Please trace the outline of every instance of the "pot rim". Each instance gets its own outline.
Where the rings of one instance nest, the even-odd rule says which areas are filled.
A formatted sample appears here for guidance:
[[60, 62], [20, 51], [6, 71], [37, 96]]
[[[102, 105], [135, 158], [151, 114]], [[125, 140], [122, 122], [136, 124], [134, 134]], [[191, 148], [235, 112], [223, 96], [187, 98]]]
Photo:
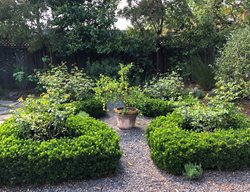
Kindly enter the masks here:
[[[139, 109], [138, 109], [134, 107], [126, 107], [129, 109], [128, 113], [124, 114], [125, 115], [138, 115], [139, 113]], [[114, 112], [120, 115], [124, 115], [120, 113], [121, 110], [125, 108], [123, 107], [117, 107], [119, 108], [114, 108]]]

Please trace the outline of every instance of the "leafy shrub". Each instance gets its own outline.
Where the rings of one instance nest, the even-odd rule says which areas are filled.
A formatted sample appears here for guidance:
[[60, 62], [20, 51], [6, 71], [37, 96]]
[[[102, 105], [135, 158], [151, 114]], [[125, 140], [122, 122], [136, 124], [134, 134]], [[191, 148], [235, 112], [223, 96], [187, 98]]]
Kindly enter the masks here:
[[88, 62], [87, 65], [87, 67], [85, 69], [87, 73], [88, 74], [92, 77], [95, 78], [100, 76], [101, 74], [106, 76], [115, 77], [117, 76], [117, 72], [119, 71], [120, 67], [121, 66], [117, 63], [120, 63], [120, 61], [116, 59], [111, 58], [109, 59], [104, 59], [99, 61], [91, 62], [93, 63]]
[[75, 103], [65, 103], [61, 104], [53, 102], [52, 103], [50, 99], [50, 95], [45, 94], [39, 98], [33, 98], [31, 97], [22, 102], [22, 107], [16, 111], [14, 115], [15, 123], [18, 128], [20, 137], [28, 139], [29, 138], [35, 140], [46, 140], [50, 139], [63, 137], [67, 134], [67, 130], [65, 124], [67, 119], [70, 115], [75, 113]]
[[139, 109], [144, 116], [151, 117], [164, 116], [172, 112], [177, 108], [181, 106], [192, 105], [197, 102], [198, 102], [198, 100], [190, 96], [183, 97], [182, 99], [177, 101], [171, 100], [168, 101], [160, 99], [147, 97], [143, 94], [139, 93], [134, 93], [138, 95], [134, 98], [133, 97], [127, 102], [130, 104]]
[[222, 51], [220, 56], [217, 61], [217, 67], [215, 73], [216, 73], [217, 87], [222, 88], [227, 91], [232, 91], [235, 95], [236, 93], [238, 98], [242, 98], [246, 97], [250, 98], [250, 27], [244, 27], [246, 28], [241, 28], [234, 31], [229, 38]]
[[116, 170], [121, 154], [119, 146], [119, 137], [115, 132], [104, 123], [92, 118], [76, 116], [72, 116], [67, 119], [66, 126], [68, 129], [72, 131], [72, 137], [66, 137], [58, 139], [52, 139], [45, 141], [36, 141], [29, 139], [23, 139], [18, 136], [18, 126], [17, 128], [11, 119], [0, 126], [0, 184], [13, 184], [41, 182], [55, 182], [67, 179], [84, 179], [97, 177], [114, 172]]
[[249, 121], [246, 116], [239, 112], [239, 110], [231, 103], [212, 103], [212, 102], [207, 105], [202, 103], [197, 103], [194, 105], [181, 107], [176, 110], [177, 113], [181, 114], [181, 115], [183, 119], [183, 128], [198, 131], [212, 131], [216, 129], [243, 128], [244, 127], [250, 126]]
[[69, 70], [65, 63], [61, 65], [56, 67], [57, 66], [51, 66], [51, 69], [45, 72], [37, 72], [38, 84], [43, 86], [43, 87], [46, 91], [46, 93], [50, 95], [50, 100], [54, 99], [54, 102], [61, 103], [85, 99], [90, 93], [92, 89], [93, 85], [93, 83], [91, 79], [84, 73], [76, 67], [72, 68], [74, 69]]
[[204, 89], [207, 90], [211, 90], [214, 86], [214, 75], [210, 66], [203, 61], [199, 55], [198, 55], [191, 57], [190, 63], [188, 63], [187, 68], [186, 70], [189, 71], [191, 78], [194, 81], [198, 84]]
[[206, 94], [203, 90], [198, 88], [199, 87], [193, 87], [195, 88], [187, 89], [188, 92], [189, 90], [189, 93], [193, 95], [195, 98], [202, 99], [206, 96]]
[[19, 126], [19, 136], [23, 138], [29, 138], [35, 140], [46, 140], [50, 139], [63, 137], [68, 135], [68, 131], [65, 125], [67, 119], [70, 115], [79, 113], [80, 112], [86, 112], [92, 117], [98, 118], [106, 114], [104, 110], [103, 111], [102, 103], [94, 98], [87, 98], [84, 100], [75, 102], [59, 104], [59, 103], [52, 102], [47, 94], [43, 94], [40, 98], [36, 98], [30, 97], [22, 102], [22, 107], [16, 111], [14, 115], [15, 123], [18, 128]]
[[229, 130], [219, 129], [212, 132], [198, 132], [182, 129], [183, 120], [180, 114], [174, 113], [165, 117], [159, 117], [155, 120], [151, 122], [147, 129], [146, 135], [151, 151], [152, 158], [156, 165], [162, 169], [176, 175], [182, 174], [184, 169], [184, 165], [190, 162], [196, 162], [197, 164], [201, 164], [204, 169], [218, 169], [222, 170], [229, 169], [236, 169], [250, 166], [249, 157], [250, 159], [250, 128], [228, 129]]
[[183, 80], [179, 74], [173, 71], [172, 73], [165, 76], [161, 76], [158, 78], [154, 78], [145, 85], [144, 90], [145, 95], [146, 95], [152, 98], [157, 98], [165, 100], [174, 99], [176, 99], [183, 94], [184, 85]]
[[76, 107], [76, 112], [84, 111], [90, 115], [92, 117], [99, 118], [105, 115], [106, 112], [104, 111], [102, 102], [93, 97], [89, 98], [88, 98], [82, 101], [77, 102]]
[[201, 177], [203, 174], [203, 170], [201, 165], [191, 164], [193, 163], [187, 163], [189, 164], [185, 164], [184, 169], [185, 170], [184, 175], [187, 179], [191, 180], [195, 180], [201, 178]]
[[116, 102], [120, 100], [124, 106], [124, 110], [132, 106], [127, 106], [132, 103], [128, 102], [131, 101], [131, 97], [135, 97], [134, 93], [137, 88], [135, 87], [130, 86], [128, 76], [128, 74], [133, 65], [131, 64], [125, 66], [122, 64], [120, 64], [120, 69], [118, 73], [119, 78], [117, 79], [102, 75], [101, 75], [99, 80], [97, 81], [96, 86], [94, 89], [97, 100], [98, 98], [103, 104], [104, 109], [106, 105], [106, 104], [111, 101]]

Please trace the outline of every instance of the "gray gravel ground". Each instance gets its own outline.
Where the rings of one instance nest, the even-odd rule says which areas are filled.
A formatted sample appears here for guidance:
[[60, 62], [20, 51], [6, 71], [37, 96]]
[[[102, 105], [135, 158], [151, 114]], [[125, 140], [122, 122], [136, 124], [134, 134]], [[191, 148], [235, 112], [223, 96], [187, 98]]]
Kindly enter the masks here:
[[233, 172], [206, 171], [202, 180], [194, 182], [187, 181], [185, 178], [173, 176], [158, 170], [150, 158], [150, 152], [144, 135], [145, 131], [145, 128], [150, 121], [150, 119], [143, 118], [139, 118], [137, 122], [137, 127], [131, 130], [123, 131], [119, 130], [116, 126], [116, 120], [112, 114], [102, 120], [115, 129], [119, 134], [121, 138], [121, 147], [124, 154], [121, 160], [120, 167], [115, 175], [100, 179], [84, 181], [70, 181], [55, 185], [31, 186], [27, 186], [11, 188], [0, 188], [0, 191], [14, 191], [55, 192], [71, 191], [82, 192], [250, 192], [250, 170], [245, 170]]

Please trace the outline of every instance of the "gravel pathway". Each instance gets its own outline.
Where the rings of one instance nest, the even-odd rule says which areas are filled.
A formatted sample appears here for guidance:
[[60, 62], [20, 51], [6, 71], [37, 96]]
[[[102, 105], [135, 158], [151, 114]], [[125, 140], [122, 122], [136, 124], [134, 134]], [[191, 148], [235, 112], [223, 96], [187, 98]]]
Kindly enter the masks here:
[[12, 110], [18, 108], [20, 105], [20, 103], [16, 101], [2, 100], [0, 100], [0, 124], [2, 123], [10, 117], [11, 117]]
[[116, 174], [112, 176], [96, 180], [65, 182], [61, 184], [54, 185], [32, 186], [27, 186], [11, 188], [0, 188], [0, 191], [28, 191], [41, 192], [39, 191], [54, 192], [72, 191], [81, 192], [197, 192], [250, 192], [250, 169], [247, 170], [232, 172], [206, 171], [202, 180], [194, 182], [187, 181], [185, 178], [173, 176], [163, 172], [157, 169], [150, 158], [150, 152], [144, 135], [145, 131], [145, 128], [150, 121], [150, 119], [143, 118], [139, 118], [137, 122], [137, 127], [131, 130], [123, 131], [119, 130], [116, 126], [116, 120], [111, 113], [111, 115], [104, 118], [103, 121], [115, 129], [119, 134], [121, 138], [121, 147], [124, 154], [121, 160], [120, 167]]

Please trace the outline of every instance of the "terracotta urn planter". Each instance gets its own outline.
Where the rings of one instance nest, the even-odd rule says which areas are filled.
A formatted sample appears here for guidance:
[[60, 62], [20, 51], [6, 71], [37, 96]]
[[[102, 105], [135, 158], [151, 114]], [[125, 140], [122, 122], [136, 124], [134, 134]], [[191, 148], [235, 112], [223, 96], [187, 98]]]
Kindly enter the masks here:
[[114, 110], [117, 115], [117, 126], [121, 129], [130, 129], [135, 127], [136, 119], [139, 113], [139, 111], [138, 109], [129, 107], [130, 108], [128, 108], [124, 110], [124, 108], [115, 108]]

